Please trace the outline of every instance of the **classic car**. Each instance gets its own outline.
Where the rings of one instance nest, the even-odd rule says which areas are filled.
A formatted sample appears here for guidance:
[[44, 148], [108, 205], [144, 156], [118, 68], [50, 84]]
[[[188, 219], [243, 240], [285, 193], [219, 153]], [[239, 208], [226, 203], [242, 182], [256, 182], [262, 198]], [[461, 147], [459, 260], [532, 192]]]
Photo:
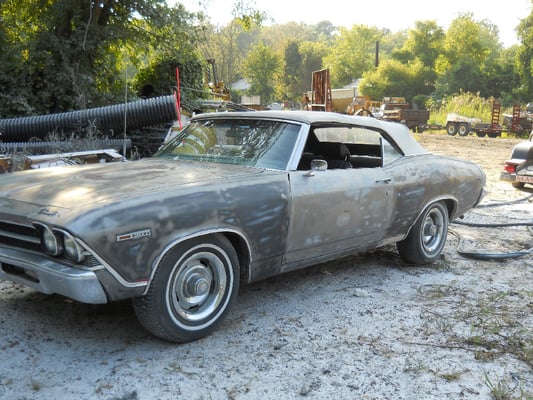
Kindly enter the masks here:
[[521, 188], [525, 186], [525, 184], [533, 184], [533, 131], [531, 131], [528, 141], [521, 142], [514, 146], [509, 159], [505, 161], [500, 177], [501, 180], [511, 182], [513, 187], [517, 188]]
[[131, 298], [139, 322], [152, 334], [170, 342], [186, 342], [206, 336], [220, 324], [235, 300], [240, 284], [249, 283], [289, 271], [395, 243], [400, 257], [407, 263], [430, 264], [439, 258], [445, 244], [449, 222], [477, 205], [484, 194], [485, 174], [477, 164], [429, 153], [411, 137], [406, 126], [369, 117], [305, 111], [262, 111], [200, 114], [192, 118], [190, 124], [150, 158], [126, 162], [25, 171], [0, 176], [0, 279], [21, 283], [46, 294], [59, 294], [84, 303], [104, 303]]

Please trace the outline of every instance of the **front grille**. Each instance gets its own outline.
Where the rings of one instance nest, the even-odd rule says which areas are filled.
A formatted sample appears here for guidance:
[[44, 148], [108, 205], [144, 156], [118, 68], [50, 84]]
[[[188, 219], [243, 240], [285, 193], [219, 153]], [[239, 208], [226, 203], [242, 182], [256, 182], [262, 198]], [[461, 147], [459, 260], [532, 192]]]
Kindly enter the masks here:
[[4, 244], [9, 246], [22, 248], [35, 251], [41, 251], [40, 238], [40, 232], [32, 225], [24, 225], [0, 221], [0, 244]]

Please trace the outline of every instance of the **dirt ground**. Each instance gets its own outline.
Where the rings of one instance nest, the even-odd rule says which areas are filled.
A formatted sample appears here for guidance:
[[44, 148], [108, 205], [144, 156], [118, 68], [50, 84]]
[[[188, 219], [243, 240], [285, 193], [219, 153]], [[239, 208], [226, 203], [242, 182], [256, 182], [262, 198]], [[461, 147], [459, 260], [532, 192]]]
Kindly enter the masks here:
[[[442, 260], [430, 267], [416, 267], [402, 263], [393, 246], [289, 274], [241, 288], [237, 302], [228, 318], [214, 334], [193, 344], [173, 345], [156, 340], [141, 328], [128, 302], [98, 306], [76, 303], [58, 296], [46, 296], [12, 283], [0, 282], [0, 399], [188, 399], [407, 399], [533, 399], [533, 260], [531, 255], [503, 261], [478, 260], [461, 256], [457, 250], [495, 253], [516, 252], [533, 247], [532, 235], [526, 227], [482, 228], [452, 224]], [[498, 181], [502, 165], [519, 139], [461, 137], [424, 133], [415, 136], [430, 151], [474, 160], [484, 168], [488, 177], [488, 194], [482, 206], [466, 215], [464, 221], [487, 223], [513, 223], [533, 220], [533, 204], [525, 198], [533, 193], [533, 189], [516, 190], [508, 183]]]

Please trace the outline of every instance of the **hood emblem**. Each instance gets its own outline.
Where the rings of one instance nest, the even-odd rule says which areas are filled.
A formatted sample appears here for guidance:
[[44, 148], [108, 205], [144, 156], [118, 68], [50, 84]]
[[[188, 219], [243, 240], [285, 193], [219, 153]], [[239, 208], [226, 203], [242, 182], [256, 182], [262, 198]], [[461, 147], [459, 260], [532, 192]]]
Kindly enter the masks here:
[[48, 216], [56, 216], [58, 214], [57, 211], [51, 211], [51, 210], [47, 208], [42, 208], [44, 209], [40, 209], [38, 213], [41, 214]]
[[142, 230], [137, 231], [121, 234], [116, 236], [116, 242], [120, 242], [130, 240], [140, 239], [144, 237], [148, 237], [151, 236], [151, 230], [149, 229], [144, 229]]

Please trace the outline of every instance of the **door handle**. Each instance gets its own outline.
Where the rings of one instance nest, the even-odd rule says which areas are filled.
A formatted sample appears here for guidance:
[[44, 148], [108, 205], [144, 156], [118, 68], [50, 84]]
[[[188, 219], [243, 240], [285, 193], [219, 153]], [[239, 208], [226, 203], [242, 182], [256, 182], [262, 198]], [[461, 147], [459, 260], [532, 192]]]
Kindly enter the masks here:
[[376, 180], [376, 183], [382, 183], [389, 184], [392, 180], [392, 178], [386, 178], [382, 179]]

